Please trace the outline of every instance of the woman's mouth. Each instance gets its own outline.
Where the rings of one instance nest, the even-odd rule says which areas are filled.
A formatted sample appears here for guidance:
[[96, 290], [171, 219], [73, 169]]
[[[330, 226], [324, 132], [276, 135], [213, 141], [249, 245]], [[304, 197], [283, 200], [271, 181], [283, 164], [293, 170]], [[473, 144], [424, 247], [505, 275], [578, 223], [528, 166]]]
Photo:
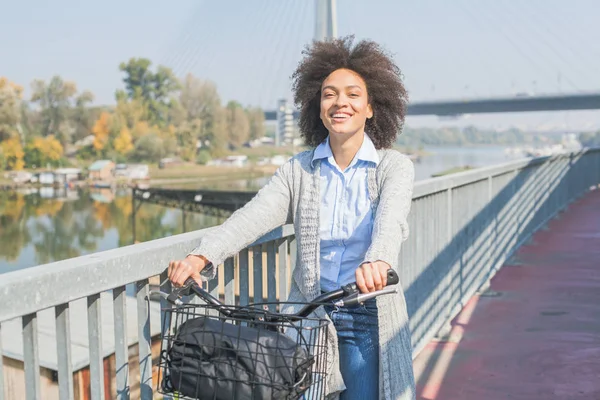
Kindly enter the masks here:
[[344, 113], [335, 113], [332, 115], [332, 119], [334, 122], [341, 123], [347, 121], [351, 116], [351, 115]]

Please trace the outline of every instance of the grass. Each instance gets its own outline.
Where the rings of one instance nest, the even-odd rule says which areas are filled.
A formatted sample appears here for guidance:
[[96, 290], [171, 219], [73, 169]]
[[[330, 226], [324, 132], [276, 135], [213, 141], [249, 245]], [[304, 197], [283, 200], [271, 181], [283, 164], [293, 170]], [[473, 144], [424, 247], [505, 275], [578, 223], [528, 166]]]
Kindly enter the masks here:
[[177, 179], [195, 177], [225, 178], [230, 179], [259, 177], [273, 174], [278, 166], [267, 165], [263, 166], [251, 166], [243, 168], [220, 166], [206, 166], [194, 164], [185, 164], [162, 169], [152, 165], [150, 168], [150, 176], [152, 180], [169, 179]]

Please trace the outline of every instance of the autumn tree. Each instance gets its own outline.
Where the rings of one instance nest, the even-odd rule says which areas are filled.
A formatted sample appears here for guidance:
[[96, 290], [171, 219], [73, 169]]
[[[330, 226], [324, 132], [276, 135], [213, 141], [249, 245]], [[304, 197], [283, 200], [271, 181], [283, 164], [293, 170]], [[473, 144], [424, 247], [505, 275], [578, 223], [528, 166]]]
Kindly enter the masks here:
[[16, 170], [22, 170], [24, 167], [24, 153], [22, 145], [20, 140], [18, 136], [14, 136], [10, 138], [0, 142], [0, 146], [4, 165], [0, 165], [1, 169]]
[[92, 132], [94, 136], [93, 147], [97, 154], [102, 154], [105, 150], [109, 142], [111, 130], [112, 119], [111, 115], [107, 112], [102, 112], [92, 128]]
[[61, 144], [54, 136], [51, 135], [46, 137], [35, 137], [26, 145], [24, 153], [25, 153], [24, 160], [28, 167], [45, 167], [46, 165], [57, 166], [62, 158], [64, 150]]
[[133, 146], [132, 137], [130, 132], [128, 128], [125, 126], [121, 128], [121, 129], [118, 135], [114, 140], [114, 150], [121, 155], [127, 155], [134, 148]]

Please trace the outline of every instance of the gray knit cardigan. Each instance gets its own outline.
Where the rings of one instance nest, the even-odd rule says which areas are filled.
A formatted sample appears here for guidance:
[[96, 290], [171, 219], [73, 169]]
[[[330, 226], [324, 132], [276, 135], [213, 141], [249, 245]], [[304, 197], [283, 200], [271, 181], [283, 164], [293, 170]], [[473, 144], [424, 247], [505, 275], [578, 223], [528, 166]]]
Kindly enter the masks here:
[[[320, 208], [320, 161], [311, 164], [314, 149], [298, 154], [278, 169], [271, 179], [246, 206], [238, 210], [221, 225], [202, 238], [200, 243], [190, 254], [202, 254], [214, 265], [202, 271], [203, 280], [215, 278], [217, 266], [268, 232], [286, 223], [293, 222], [298, 246], [296, 265], [293, 274], [288, 302], [304, 302], [312, 299], [320, 294], [319, 240]], [[414, 175], [414, 167], [409, 158], [394, 150], [378, 150], [380, 161], [376, 169], [371, 167], [368, 172], [368, 189], [375, 217], [373, 225], [372, 242], [365, 256], [365, 261], [384, 260], [397, 270], [401, 244], [409, 234], [407, 219], [411, 204]], [[380, 375], [380, 399], [391, 400], [415, 400], [415, 386], [413, 372], [411, 338], [404, 294], [400, 289], [398, 293], [377, 298], [379, 313]], [[345, 387], [340, 373], [335, 329], [331, 323], [328, 338], [328, 361], [329, 375], [327, 389], [330, 398], [335, 398]], [[326, 314], [321, 308], [314, 313], [319, 317], [327, 318]]]

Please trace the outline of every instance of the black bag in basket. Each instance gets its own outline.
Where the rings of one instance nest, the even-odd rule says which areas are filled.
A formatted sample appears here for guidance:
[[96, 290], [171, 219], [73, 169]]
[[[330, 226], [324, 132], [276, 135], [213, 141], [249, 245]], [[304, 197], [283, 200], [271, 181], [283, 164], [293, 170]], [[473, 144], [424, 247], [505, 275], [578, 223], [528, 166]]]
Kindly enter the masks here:
[[168, 371], [164, 384], [171, 389], [191, 398], [218, 400], [259, 399], [285, 399], [299, 395], [310, 386], [312, 358], [303, 347], [284, 334], [264, 329], [237, 325], [209, 317], [198, 317], [187, 321], [181, 325], [172, 342], [172, 346], [167, 351], [167, 360]]

